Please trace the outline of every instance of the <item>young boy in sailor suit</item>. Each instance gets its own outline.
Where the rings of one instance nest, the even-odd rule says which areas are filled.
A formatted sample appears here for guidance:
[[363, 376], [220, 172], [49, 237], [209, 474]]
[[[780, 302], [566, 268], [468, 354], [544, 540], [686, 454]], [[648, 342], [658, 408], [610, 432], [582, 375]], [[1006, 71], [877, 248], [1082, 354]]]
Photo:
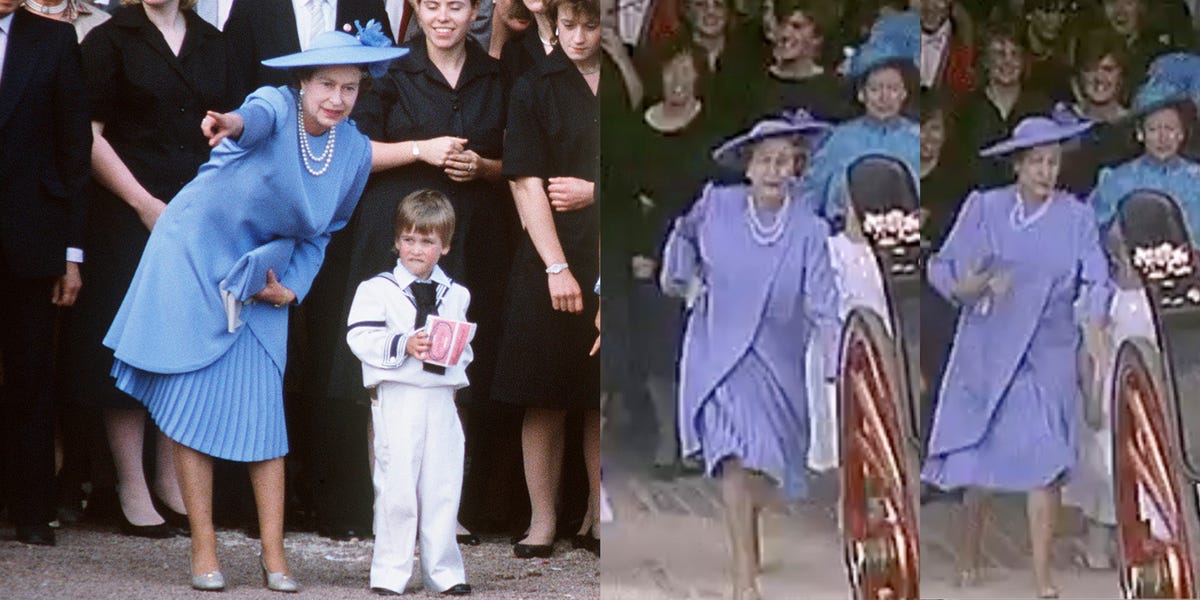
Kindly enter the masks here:
[[450, 595], [469, 595], [463, 562], [455, 537], [463, 474], [464, 436], [454, 401], [455, 391], [468, 385], [465, 369], [474, 355], [468, 343], [457, 365], [446, 368], [423, 364], [431, 345], [427, 334], [421, 331], [429, 314], [465, 322], [470, 295], [465, 286], [452, 282], [436, 264], [449, 251], [456, 219], [449, 200], [438, 191], [420, 190], [402, 199], [395, 212], [395, 249], [399, 257], [396, 268], [360, 283], [349, 312], [347, 342], [362, 364], [365, 387], [373, 388], [372, 411], [375, 461], [373, 475], [375, 494], [374, 519], [375, 544], [370, 576], [371, 590], [384, 595], [403, 593], [413, 569], [415, 540], [420, 539], [422, 572], [425, 588]]

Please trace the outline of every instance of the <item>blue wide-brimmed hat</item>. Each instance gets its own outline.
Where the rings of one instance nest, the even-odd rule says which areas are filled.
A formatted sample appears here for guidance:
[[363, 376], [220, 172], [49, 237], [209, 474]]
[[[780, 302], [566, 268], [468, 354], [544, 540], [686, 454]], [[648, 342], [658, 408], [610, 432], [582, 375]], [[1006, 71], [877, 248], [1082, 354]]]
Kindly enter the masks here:
[[1191, 101], [1187, 90], [1169, 80], [1161, 79], [1151, 79], [1140, 88], [1139, 88], [1128, 116], [1139, 121], [1162, 109]]
[[1077, 123], [1062, 123], [1052, 118], [1041, 116], [1032, 116], [1024, 119], [1018, 124], [1009, 138], [979, 152], [981, 157], [993, 157], [1007, 155], [1017, 151], [1050, 144], [1056, 144], [1067, 140], [1086, 132], [1095, 124], [1091, 121], [1084, 121]]
[[1186, 91], [1194, 93], [1200, 92], [1200, 55], [1177, 52], [1162, 55], [1155, 59], [1149, 68], [1146, 79], [1164, 81]]
[[338, 31], [328, 31], [315, 36], [309, 48], [304, 51], [261, 61], [263, 65], [275, 68], [313, 67], [343, 65], [367, 65], [373, 77], [379, 77], [386, 73], [387, 63], [408, 53], [408, 49], [394, 47], [391, 42], [382, 32], [381, 26], [372, 19], [364, 26], [357, 22], [358, 37]]
[[713, 151], [712, 156], [715, 161], [724, 166], [732, 168], [744, 168], [748, 150], [757, 143], [771, 138], [799, 136], [810, 138], [821, 138], [830, 127], [828, 123], [814, 119], [807, 111], [801, 109], [784, 115], [764, 119], [755, 124], [751, 129], [726, 141]]
[[848, 75], [850, 79], [860, 84], [862, 80], [871, 73], [881, 68], [892, 66], [916, 68], [920, 58], [919, 17], [915, 10], [885, 15], [875, 23], [867, 40], [855, 53], [851, 59]]

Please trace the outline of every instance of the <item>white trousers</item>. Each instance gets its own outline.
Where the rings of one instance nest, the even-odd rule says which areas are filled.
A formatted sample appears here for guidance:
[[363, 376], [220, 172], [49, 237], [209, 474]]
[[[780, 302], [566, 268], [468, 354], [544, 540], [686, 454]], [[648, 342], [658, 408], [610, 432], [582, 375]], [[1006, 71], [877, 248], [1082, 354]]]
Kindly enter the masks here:
[[374, 520], [375, 543], [369, 585], [403, 593], [412, 574], [416, 541], [420, 540], [421, 568], [425, 589], [440, 592], [466, 581], [463, 560], [456, 541], [457, 524], [464, 465], [464, 436], [454, 401], [454, 391], [448, 388], [419, 388], [385, 381], [378, 387], [378, 399], [372, 402], [375, 459], [373, 479], [375, 493]]

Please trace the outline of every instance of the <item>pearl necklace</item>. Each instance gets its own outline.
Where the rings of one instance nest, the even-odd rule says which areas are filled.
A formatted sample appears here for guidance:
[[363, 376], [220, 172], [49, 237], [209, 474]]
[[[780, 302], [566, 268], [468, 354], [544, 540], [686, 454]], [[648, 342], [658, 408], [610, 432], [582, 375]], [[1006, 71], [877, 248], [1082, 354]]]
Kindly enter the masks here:
[[64, 12], [68, 7], [68, 0], [63, 0], [58, 6], [49, 6], [35, 1], [37, 0], [25, 0], [25, 4], [44, 15], [58, 15]]
[[1010, 215], [1010, 220], [1013, 226], [1018, 230], [1022, 230], [1026, 229], [1042, 218], [1046, 213], [1052, 200], [1050, 197], [1043, 201], [1041, 206], [1036, 209], [1032, 215], [1027, 216], [1025, 210], [1024, 202], [1018, 194]]
[[789, 212], [790, 196], [786, 195], [777, 213], [774, 222], [768, 226], [764, 225], [758, 217], [757, 211], [752, 196], [748, 193], [746, 197], [746, 216], [752, 238], [761, 245], [772, 245], [782, 237]]
[[[323, 150], [320, 154], [313, 153], [309, 141], [309, 137], [304, 125], [302, 105], [298, 103], [298, 132], [300, 149], [302, 160], [307, 171], [314, 176], [321, 176], [327, 171], [332, 161], [336, 139], [336, 127], [330, 127], [329, 132], [329, 138]], [[314, 163], [320, 166], [319, 170], [309, 163]]]

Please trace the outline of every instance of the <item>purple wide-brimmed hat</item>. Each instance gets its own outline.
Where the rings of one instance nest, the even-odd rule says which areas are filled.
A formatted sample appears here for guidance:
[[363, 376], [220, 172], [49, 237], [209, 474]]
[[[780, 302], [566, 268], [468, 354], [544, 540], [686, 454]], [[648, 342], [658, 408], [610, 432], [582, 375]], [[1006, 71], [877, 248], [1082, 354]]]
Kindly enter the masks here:
[[814, 119], [807, 111], [802, 109], [783, 115], [764, 119], [755, 124], [751, 129], [726, 141], [713, 151], [712, 156], [715, 161], [724, 166], [734, 168], [741, 168], [745, 166], [747, 157], [747, 150], [756, 144], [767, 139], [798, 136], [809, 138], [820, 137], [831, 127], [828, 123]]
[[1084, 121], [1077, 123], [1063, 123], [1048, 117], [1040, 116], [1032, 116], [1024, 119], [1017, 125], [1011, 137], [981, 151], [980, 157], [993, 157], [1007, 155], [1017, 151], [1046, 145], [1059, 143], [1086, 132], [1095, 124], [1091, 121]]

